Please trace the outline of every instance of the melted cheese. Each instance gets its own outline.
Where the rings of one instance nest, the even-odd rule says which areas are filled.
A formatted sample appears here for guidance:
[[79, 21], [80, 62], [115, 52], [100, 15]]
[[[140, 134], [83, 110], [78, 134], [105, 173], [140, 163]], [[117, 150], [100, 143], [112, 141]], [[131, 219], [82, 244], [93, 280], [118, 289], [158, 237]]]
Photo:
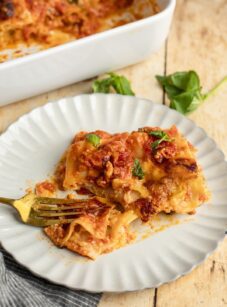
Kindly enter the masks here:
[[[108, 252], [132, 242], [135, 236], [130, 230], [131, 223], [138, 218], [145, 222], [150, 221], [159, 213], [194, 213], [196, 208], [210, 197], [200, 167], [196, 164], [195, 150], [177, 130], [175, 126], [163, 131], [169, 135], [171, 142], [164, 142], [153, 151], [152, 145], [157, 139], [150, 132], [160, 130], [160, 128], [146, 127], [131, 133], [110, 134], [99, 130], [92, 132], [100, 137], [101, 141], [98, 147], [93, 146], [86, 138], [87, 132], [78, 133], [66, 151], [57, 168], [55, 175], [55, 181], [66, 190], [71, 189], [79, 190], [84, 188], [105, 199], [95, 196], [99, 202], [108, 205], [104, 215], [84, 215], [74, 220], [66, 229], [61, 225], [56, 225], [46, 228], [46, 233], [56, 245], [63, 246], [82, 255], [95, 259], [98, 255]], [[135, 159], [137, 159], [144, 175], [139, 177], [134, 168]], [[113, 201], [121, 204], [121, 212], [116, 206]]]
[[[138, 132], [116, 134], [112, 135], [102, 131], [95, 131], [91, 133], [100, 135], [101, 141], [101, 145], [97, 148], [95, 147], [86, 140], [86, 132], [81, 133], [75, 137], [73, 144], [70, 145], [66, 153], [65, 174], [63, 181], [63, 186], [66, 190], [72, 188], [77, 190], [81, 187], [85, 187], [95, 194], [120, 203], [127, 209], [134, 208], [139, 216], [145, 214], [144, 212], [150, 210], [149, 219], [154, 214], [164, 211], [165, 212], [190, 213], [205, 200], [208, 199], [208, 194], [202, 173], [196, 162], [194, 149], [182, 135], [173, 127], [166, 131], [172, 140], [171, 142], [165, 142], [153, 152], [151, 145], [156, 139], [150, 136], [148, 132], [158, 128], [145, 127]], [[132, 174], [134, 159], [138, 159], [144, 174], [144, 178], [139, 178]]]
[[[27, 46], [36, 45], [40, 46], [40, 49], [44, 49], [59, 45], [79, 38], [84, 37], [144, 18], [150, 16], [159, 12], [160, 10], [155, 0], [139, 0], [135, 1], [131, 0], [106, 0], [102, 1], [98, 0], [75, 1], [61, 0], [8, 0], [6, 1], [0, 1], [0, 51], [12, 48], [16, 48], [21, 44]], [[0, 54], [0, 62], [6, 59]]]

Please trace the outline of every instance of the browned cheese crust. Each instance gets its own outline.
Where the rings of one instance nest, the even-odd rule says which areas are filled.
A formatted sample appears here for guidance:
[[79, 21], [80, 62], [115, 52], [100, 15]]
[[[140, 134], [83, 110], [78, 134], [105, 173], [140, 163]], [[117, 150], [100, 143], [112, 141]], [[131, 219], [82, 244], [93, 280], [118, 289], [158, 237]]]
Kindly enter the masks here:
[[[25, 44], [29, 46], [37, 43], [43, 49], [58, 45], [80, 38], [84, 37], [140, 19], [145, 17], [140, 12], [146, 11], [141, 7], [136, 9], [138, 1], [128, 0], [80, 0], [76, 1], [72, 0], [0, 0], [0, 51], [3, 50], [16, 47], [20, 44]], [[149, 16], [159, 12], [159, 8], [155, 0], [143, 0], [144, 4], [148, 8]], [[0, 56], [0, 62], [6, 60]], [[124, 14], [129, 17], [123, 18]]]
[[[145, 222], [152, 218], [152, 216], [162, 212], [169, 213], [173, 212], [180, 213], [195, 213], [195, 209], [209, 198], [209, 194], [207, 190], [202, 172], [196, 161], [194, 148], [179, 132], [175, 126], [169, 129], [165, 129], [146, 127], [130, 133], [120, 133], [112, 134], [102, 131], [97, 131], [91, 132], [100, 138], [100, 144], [96, 147], [87, 140], [88, 132], [81, 132], [76, 135], [72, 143], [68, 148], [57, 168], [55, 174], [55, 178], [60, 188], [67, 190], [78, 190], [85, 189], [95, 194], [106, 198], [111, 201], [118, 202], [123, 206], [125, 210], [132, 210]], [[167, 136], [168, 141], [162, 141], [154, 148], [154, 143], [160, 139], [151, 132], [160, 131]], [[134, 174], [133, 169], [136, 161], [140, 163], [144, 176], [140, 178]]]

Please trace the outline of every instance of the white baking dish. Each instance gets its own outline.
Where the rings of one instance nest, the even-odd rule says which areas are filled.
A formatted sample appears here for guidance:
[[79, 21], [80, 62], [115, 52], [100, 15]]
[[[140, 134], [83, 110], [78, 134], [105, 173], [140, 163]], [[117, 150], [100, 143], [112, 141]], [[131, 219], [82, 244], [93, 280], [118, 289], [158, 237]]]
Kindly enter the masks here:
[[116, 28], [84, 38], [52, 48], [29, 55], [7, 62], [0, 64], [0, 106], [55, 89], [70, 84], [90, 78], [105, 72], [111, 71], [141, 61], [153, 52], [157, 51], [164, 42], [168, 34], [175, 5], [176, 0], [158, 0], [162, 11], [156, 15]]

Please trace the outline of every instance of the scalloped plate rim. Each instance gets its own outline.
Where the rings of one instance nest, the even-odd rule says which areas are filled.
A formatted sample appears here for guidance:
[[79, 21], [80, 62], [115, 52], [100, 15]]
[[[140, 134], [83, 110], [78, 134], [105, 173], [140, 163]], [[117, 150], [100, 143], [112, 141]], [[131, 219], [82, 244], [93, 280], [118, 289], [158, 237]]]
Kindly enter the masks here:
[[[53, 108], [56, 103], [60, 108], [60, 105], [65, 103], [65, 100], [71, 100], [75, 103], [81, 97], [97, 96], [96, 97], [110, 96], [114, 97], [115, 95], [121, 99], [125, 99], [121, 95], [115, 94], [83, 94], [75, 96], [62, 98], [58, 100], [50, 102], [38, 107], [23, 115], [19, 118], [6, 129], [6, 131], [1, 134], [0, 139], [0, 144], [4, 142], [5, 138], [9, 132], [12, 133], [11, 129], [22, 122], [25, 119], [33, 114], [33, 115], [40, 109], [46, 109], [52, 104]], [[10, 254], [22, 265], [30, 271], [35, 275], [46, 279], [47, 280], [56, 284], [65, 286], [72, 289], [88, 291], [92, 293], [97, 292], [123, 292], [130, 291], [141, 290], [149, 288], [149, 285], [145, 287], [138, 287], [131, 289], [124, 289], [121, 291], [113, 289], [104, 288], [100, 288], [96, 287], [96, 289], [92, 290], [85, 287], [71, 286], [66, 283], [62, 283], [53, 278], [48, 277], [41, 274], [39, 274], [38, 270], [34, 270], [24, 263], [18, 259], [16, 254], [9, 250], [2, 240], [1, 244], [9, 254]], [[216, 242], [215, 246], [208, 253], [204, 254], [204, 257], [189, 268], [176, 275], [174, 278], [161, 282], [157, 283], [154, 287], [158, 287], [163, 284], [174, 281], [180, 277], [189, 273], [196, 267], [202, 263], [209, 256], [216, 250], [225, 237], [225, 231], [222, 236], [220, 233], [219, 239]], [[149, 103], [150, 103], [152, 107], [163, 108], [168, 112], [176, 113], [179, 117], [179, 113], [177, 111], [170, 109], [166, 106], [161, 104], [157, 104], [147, 99], [142, 98], [138, 97], [126, 96], [134, 103], [142, 103], [136, 101], [140, 100]], [[192, 124], [196, 129], [200, 129], [206, 138], [210, 140], [215, 148], [221, 155], [226, 164], [225, 156], [222, 150], [219, 149], [216, 143], [213, 139], [209, 137], [203, 128], [199, 127], [190, 119], [185, 117], [180, 114], [184, 119]]]

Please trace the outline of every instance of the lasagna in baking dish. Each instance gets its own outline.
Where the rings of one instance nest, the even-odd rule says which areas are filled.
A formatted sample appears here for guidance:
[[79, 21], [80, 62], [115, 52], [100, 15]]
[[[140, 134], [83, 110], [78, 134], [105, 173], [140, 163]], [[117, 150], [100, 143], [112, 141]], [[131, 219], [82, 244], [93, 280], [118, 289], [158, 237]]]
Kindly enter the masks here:
[[85, 193], [96, 196], [95, 200], [109, 205], [99, 214], [82, 216], [70, 225], [51, 226], [46, 229], [46, 233], [54, 242], [87, 256], [93, 258], [100, 254], [124, 245], [132, 240], [134, 234], [130, 232], [130, 223], [138, 218], [145, 222], [151, 221], [154, 216], [160, 213], [172, 213], [193, 214], [198, 206], [209, 199], [209, 195], [200, 166], [196, 162], [194, 147], [181, 135], [175, 126], [168, 129], [161, 129], [157, 127], [144, 127], [137, 131], [111, 134], [104, 131], [81, 132], [76, 135], [57, 166], [54, 178], [55, 184], [62, 190], [74, 190], [80, 193]]
[[144, 18], [150, 16], [159, 12], [159, 8], [155, 0], [0, 0], [0, 51], [7, 49], [14, 48], [19, 44], [25, 44], [29, 46], [33, 44], [38, 44], [43, 49], [58, 45], [72, 40], [84, 37], [102, 31]]

